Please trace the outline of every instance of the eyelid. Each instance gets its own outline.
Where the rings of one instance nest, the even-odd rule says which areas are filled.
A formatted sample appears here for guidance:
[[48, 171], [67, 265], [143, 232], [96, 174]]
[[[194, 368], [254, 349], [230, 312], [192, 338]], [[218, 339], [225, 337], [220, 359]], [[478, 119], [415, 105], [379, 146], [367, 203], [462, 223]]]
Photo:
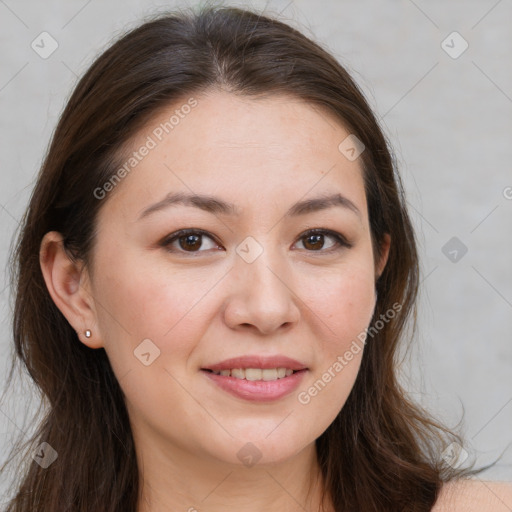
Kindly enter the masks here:
[[313, 253], [317, 253], [321, 254], [324, 253], [333, 252], [342, 248], [342, 247], [349, 248], [353, 247], [353, 243], [348, 240], [344, 235], [336, 231], [325, 228], [312, 228], [304, 231], [298, 236], [298, 240], [300, 240], [308, 235], [323, 234], [331, 237], [336, 240], [340, 247], [335, 247], [327, 250], [311, 251], [306, 252]]
[[[337, 242], [337, 246], [324, 250], [318, 250], [318, 251], [302, 249], [311, 254], [329, 254], [344, 249], [350, 249], [353, 245], [342, 233], [325, 228], [311, 228], [304, 231], [297, 237], [297, 241], [315, 234], [320, 234], [328, 236], [332, 238]], [[215, 243], [220, 246], [215, 237], [208, 232], [199, 228], [185, 228], [174, 232], [164, 238], [159, 244], [170, 253], [176, 253], [190, 255], [196, 255], [206, 251], [199, 251], [171, 250], [167, 248], [179, 238], [192, 234], [197, 234], [209, 238]]]
[[177, 253], [191, 255], [198, 254], [205, 251], [195, 251], [173, 250], [168, 249], [168, 246], [175, 241], [184, 236], [195, 234], [200, 235], [204, 237], [210, 238], [213, 242], [220, 246], [222, 245], [217, 242], [216, 238], [208, 232], [204, 230], [197, 228], [185, 228], [174, 232], [164, 238], [159, 244], [167, 250], [172, 253]]

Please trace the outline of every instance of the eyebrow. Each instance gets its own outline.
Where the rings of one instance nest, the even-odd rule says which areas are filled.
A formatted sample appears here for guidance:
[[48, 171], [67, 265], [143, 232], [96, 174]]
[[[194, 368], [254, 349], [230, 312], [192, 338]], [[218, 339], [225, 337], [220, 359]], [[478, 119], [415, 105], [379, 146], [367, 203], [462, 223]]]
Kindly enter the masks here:
[[[138, 218], [139, 221], [154, 213], [172, 206], [182, 205], [195, 207], [215, 215], [240, 216], [240, 211], [236, 205], [210, 195], [183, 193], [169, 193], [160, 201], [151, 205], [142, 211]], [[289, 208], [284, 217], [295, 217], [323, 210], [334, 207], [343, 207], [355, 213], [361, 221], [362, 217], [361, 212], [353, 202], [339, 193], [335, 194], [325, 195], [297, 202]]]

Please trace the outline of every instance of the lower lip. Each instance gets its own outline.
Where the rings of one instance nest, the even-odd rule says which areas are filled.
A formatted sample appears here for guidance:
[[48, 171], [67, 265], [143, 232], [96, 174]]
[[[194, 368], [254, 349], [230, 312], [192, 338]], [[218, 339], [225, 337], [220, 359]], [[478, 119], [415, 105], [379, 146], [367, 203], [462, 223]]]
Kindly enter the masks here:
[[250, 401], [264, 402], [277, 400], [289, 394], [297, 388], [307, 370], [305, 369], [296, 372], [289, 376], [279, 379], [271, 381], [252, 381], [226, 376], [218, 375], [202, 369], [203, 373], [217, 385], [225, 391], [237, 397]]

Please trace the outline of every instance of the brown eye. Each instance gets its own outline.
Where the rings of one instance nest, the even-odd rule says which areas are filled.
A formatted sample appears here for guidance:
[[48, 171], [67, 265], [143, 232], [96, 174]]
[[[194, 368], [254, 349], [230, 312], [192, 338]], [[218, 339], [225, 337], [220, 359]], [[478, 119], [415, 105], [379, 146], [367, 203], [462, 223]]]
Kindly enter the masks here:
[[183, 249], [189, 251], [189, 250], [194, 251], [197, 249], [199, 249], [202, 243], [202, 235], [192, 235], [188, 234], [190, 235], [185, 235], [178, 238], [179, 245]]
[[[184, 229], [170, 235], [160, 243], [170, 253], [199, 253], [204, 252], [209, 249], [219, 249], [219, 246], [211, 236], [202, 230], [192, 229]], [[328, 253], [352, 246], [342, 234], [333, 231], [322, 229], [315, 229], [304, 233], [299, 239], [303, 244], [305, 250], [309, 252]], [[204, 245], [208, 239], [210, 246], [205, 248]], [[331, 242], [327, 242], [330, 238]]]
[[[317, 229], [319, 230], [312, 230], [307, 232], [301, 236], [300, 240], [304, 240], [303, 244], [304, 248], [310, 252], [329, 252], [341, 247], [352, 247], [341, 234], [327, 230]], [[326, 238], [329, 238], [335, 242], [331, 243], [326, 250], [325, 248]]]
[[[166, 248], [170, 252], [187, 252], [191, 253], [198, 252], [203, 252], [202, 248], [204, 244], [204, 239], [208, 239], [212, 242], [211, 246], [206, 248], [207, 249], [218, 247], [211, 237], [201, 230], [194, 230], [190, 229], [188, 230], [181, 230], [171, 235], [164, 240], [161, 245]], [[178, 245], [176, 248], [176, 241]]]
[[304, 245], [307, 249], [310, 249], [315, 250], [323, 248], [325, 241], [324, 239], [325, 235], [321, 234], [312, 234], [314, 235], [310, 235], [305, 238], [306, 242]]

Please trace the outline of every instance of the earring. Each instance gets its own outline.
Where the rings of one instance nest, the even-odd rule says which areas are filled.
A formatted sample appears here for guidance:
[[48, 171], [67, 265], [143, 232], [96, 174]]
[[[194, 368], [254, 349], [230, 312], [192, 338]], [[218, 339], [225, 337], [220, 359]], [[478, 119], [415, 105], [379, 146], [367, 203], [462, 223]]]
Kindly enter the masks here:
[[86, 330], [85, 332], [85, 336], [86, 338], [90, 338], [91, 336], [91, 332], [90, 330]]

